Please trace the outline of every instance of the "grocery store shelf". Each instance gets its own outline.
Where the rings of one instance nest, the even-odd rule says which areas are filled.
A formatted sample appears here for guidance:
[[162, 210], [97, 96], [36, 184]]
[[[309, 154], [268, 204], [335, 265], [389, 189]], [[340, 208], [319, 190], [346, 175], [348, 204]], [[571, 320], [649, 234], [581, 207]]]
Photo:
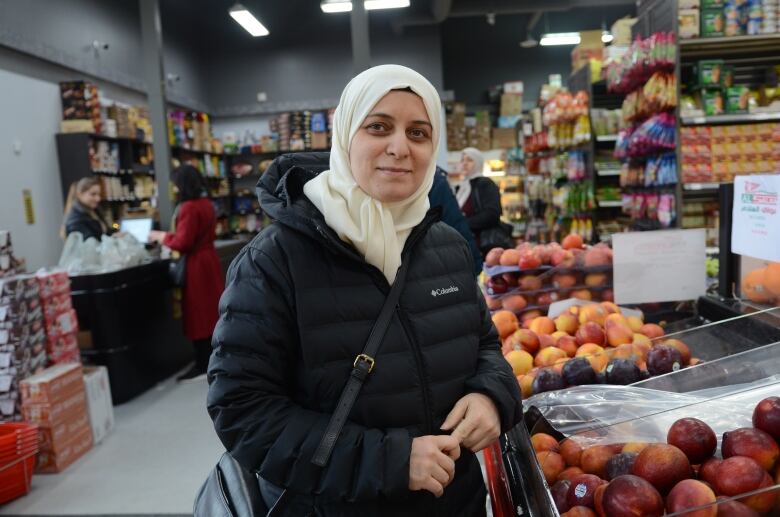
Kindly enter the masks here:
[[613, 142], [617, 141], [618, 135], [600, 135], [596, 137], [596, 140], [600, 142]]
[[623, 205], [622, 201], [599, 201], [598, 203], [600, 208], [605, 208], [622, 207]]
[[696, 54], [717, 52], [721, 54], [754, 53], [765, 51], [776, 51], [780, 43], [780, 33], [776, 34], [749, 36], [717, 37], [707, 38], [683, 39], [679, 40], [680, 52], [683, 57], [695, 57]]
[[738, 114], [728, 114], [712, 116], [707, 116], [681, 117], [682, 125], [702, 125], [732, 123], [771, 121], [780, 120], [780, 112], [758, 112], [760, 113]]
[[607, 176], [619, 176], [621, 172], [621, 169], [598, 169], [597, 171], [597, 175], [602, 177]]

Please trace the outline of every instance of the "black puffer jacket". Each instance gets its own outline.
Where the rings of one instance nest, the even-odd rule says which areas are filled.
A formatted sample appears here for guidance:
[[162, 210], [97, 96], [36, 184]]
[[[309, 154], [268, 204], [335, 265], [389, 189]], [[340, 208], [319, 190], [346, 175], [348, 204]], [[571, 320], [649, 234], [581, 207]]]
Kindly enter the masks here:
[[[66, 219], [65, 226], [66, 235], [70, 235], [71, 233], [78, 232], [82, 234], [84, 240], [90, 238], [94, 238], [99, 241], [104, 234], [110, 235], [114, 231], [101, 219], [99, 220], [92, 216], [86, 208], [77, 201], [74, 201], [73, 205]], [[101, 217], [99, 213], [95, 211], [95, 215], [99, 218]]]
[[438, 501], [429, 493], [408, 491], [410, 446], [413, 437], [441, 433], [439, 427], [457, 400], [471, 391], [489, 395], [499, 410], [502, 429], [507, 430], [522, 418], [518, 384], [501, 353], [497, 336], [473, 275], [473, 264], [467, 244], [454, 229], [436, 221], [436, 214], [431, 212], [406, 241], [404, 260], [411, 260], [406, 285], [371, 374], [365, 384], [325, 469], [310, 462], [348, 377], [355, 357], [361, 352], [390, 287], [383, 275], [325, 225], [323, 216], [303, 194], [303, 186], [315, 173], [297, 166], [284, 173], [273, 165], [264, 175], [258, 188], [264, 210], [275, 220], [242, 251], [231, 266], [213, 342], [215, 349], [209, 368], [208, 409], [223, 444], [242, 465], [294, 494], [293, 504], [283, 515], [362, 516], [481, 515], [485, 507], [485, 488], [476, 456], [465, 450], [456, 465], [456, 478]]

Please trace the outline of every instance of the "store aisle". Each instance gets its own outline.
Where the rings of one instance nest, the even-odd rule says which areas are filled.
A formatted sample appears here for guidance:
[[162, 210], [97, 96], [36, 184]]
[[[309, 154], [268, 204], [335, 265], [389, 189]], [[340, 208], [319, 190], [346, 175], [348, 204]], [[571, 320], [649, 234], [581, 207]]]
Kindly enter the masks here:
[[112, 433], [101, 443], [61, 474], [33, 476], [33, 490], [26, 496], [0, 508], [0, 515], [37, 516], [111, 516], [192, 515], [192, 506], [196, 492], [223, 450], [205, 410], [206, 380], [197, 383], [180, 385], [171, 379], [132, 401], [115, 408], [116, 426]]

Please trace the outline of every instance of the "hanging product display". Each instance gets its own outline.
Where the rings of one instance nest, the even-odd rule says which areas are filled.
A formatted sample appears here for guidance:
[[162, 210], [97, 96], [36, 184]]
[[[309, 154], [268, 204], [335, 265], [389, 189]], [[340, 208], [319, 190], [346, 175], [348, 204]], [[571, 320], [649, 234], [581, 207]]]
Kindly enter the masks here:
[[589, 142], [591, 138], [590, 120], [588, 116], [588, 109], [589, 97], [586, 91], [579, 91], [573, 96], [570, 92], [562, 91], [555, 94], [545, 106], [543, 112], [543, 122], [548, 128], [548, 147], [563, 149]]
[[652, 75], [659, 71], [673, 72], [675, 66], [677, 49], [674, 33], [659, 32], [645, 39], [638, 39], [633, 42], [628, 52], [624, 54], [620, 61], [612, 63], [607, 67], [606, 76], [608, 86], [611, 91], [626, 93], [631, 92], [645, 84]]

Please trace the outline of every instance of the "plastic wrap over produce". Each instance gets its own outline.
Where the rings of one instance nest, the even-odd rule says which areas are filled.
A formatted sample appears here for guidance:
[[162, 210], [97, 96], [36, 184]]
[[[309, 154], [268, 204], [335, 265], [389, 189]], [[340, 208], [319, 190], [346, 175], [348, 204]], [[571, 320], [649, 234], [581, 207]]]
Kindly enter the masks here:
[[131, 235], [127, 234], [122, 234], [112, 237], [104, 236], [100, 242], [93, 238], [89, 238], [85, 241], [80, 233], [75, 232], [68, 235], [58, 266], [67, 270], [70, 275], [105, 273], [139, 265], [150, 261], [151, 257], [142, 244]]
[[535, 407], [554, 429], [574, 439], [584, 447], [592, 445], [637, 442], [665, 442], [669, 428], [676, 421], [682, 418], [697, 418], [707, 423], [721, 440], [722, 433], [738, 428], [751, 426], [751, 418], [755, 405], [763, 399], [780, 393], [780, 374], [754, 382], [708, 389], [683, 394], [664, 392], [630, 386], [579, 386], [559, 391], [541, 393], [530, 398], [525, 404]]

